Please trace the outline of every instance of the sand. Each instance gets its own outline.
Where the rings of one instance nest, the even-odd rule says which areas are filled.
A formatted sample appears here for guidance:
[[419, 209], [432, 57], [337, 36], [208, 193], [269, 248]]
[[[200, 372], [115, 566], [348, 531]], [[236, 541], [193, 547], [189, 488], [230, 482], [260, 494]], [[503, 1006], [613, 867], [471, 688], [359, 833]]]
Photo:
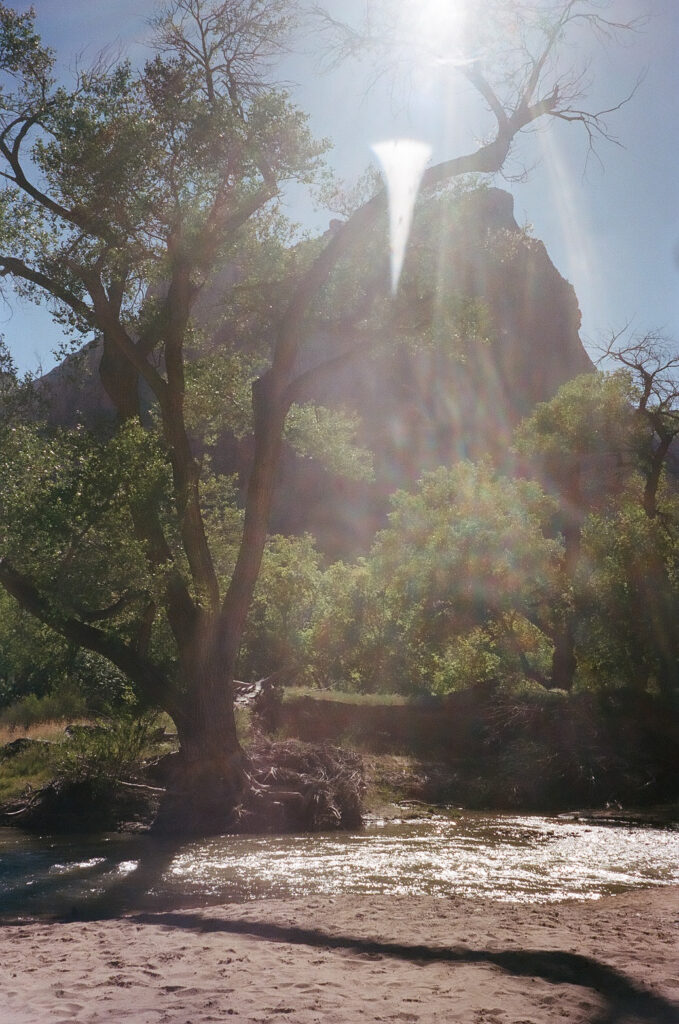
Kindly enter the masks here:
[[137, 1024], [202, 1024], [219, 1021], [336, 1024], [379, 1021], [496, 1024], [679, 1022], [679, 886], [631, 892], [586, 903], [524, 905], [475, 900], [371, 896], [269, 901], [166, 912], [137, 912], [105, 920], [14, 924], [0, 927], [0, 1020], [5, 1024], [59, 1024], [65, 1022], [133, 1022]]

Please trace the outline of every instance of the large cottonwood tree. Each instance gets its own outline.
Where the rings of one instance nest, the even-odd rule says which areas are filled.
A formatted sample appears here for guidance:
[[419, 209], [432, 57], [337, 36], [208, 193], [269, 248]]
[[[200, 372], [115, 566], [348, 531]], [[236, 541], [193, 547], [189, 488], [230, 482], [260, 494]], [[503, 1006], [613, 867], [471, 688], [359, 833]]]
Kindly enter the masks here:
[[[273, 82], [274, 59], [286, 48], [298, 5], [288, 0], [175, 0], [157, 15], [157, 53], [140, 69], [122, 60], [79, 72], [70, 88], [56, 79], [55, 56], [37, 36], [34, 15], [0, 4], [0, 175], [0, 273], [22, 295], [45, 302], [72, 333], [103, 338], [100, 378], [118, 414], [113, 437], [90, 439], [80, 431], [41, 437], [24, 424], [19, 441], [5, 436], [10, 459], [0, 538], [0, 584], [29, 611], [71, 641], [110, 660], [148, 701], [170, 713], [179, 731], [183, 771], [173, 795], [178, 816], [198, 831], [228, 829], [248, 783], [246, 760], [239, 744], [233, 715], [233, 681], [241, 636], [260, 568], [286, 419], [293, 404], [303, 402], [313, 381], [365, 350], [375, 335], [371, 301], [381, 304], [380, 337], [397, 336], [402, 308], [390, 313], [387, 272], [341, 310], [343, 345], [320, 365], [298, 368], [324, 290], [385, 211], [385, 194], [379, 190], [326, 237], [302, 249], [286, 250], [276, 229], [277, 202], [288, 182], [312, 183], [322, 148], [311, 138], [305, 118]], [[579, 0], [529, 5], [494, 1], [469, 7], [481, 33], [471, 60], [456, 53], [450, 71], [472, 85], [494, 119], [494, 130], [474, 151], [450, 157], [424, 171], [423, 194], [466, 173], [500, 173], [520, 132], [549, 118], [576, 123], [592, 136], [607, 132], [604, 119], [581, 99], [582, 74], [562, 57], [570, 32], [616, 33], [601, 4]], [[190, 356], [197, 348], [200, 297], [230, 260], [248, 268], [237, 301], [225, 290], [221, 376], [227, 413], [239, 417], [245, 390], [251, 400], [252, 458], [237, 549], [226, 578], [215, 562], [216, 501], [205, 499], [208, 463], [192, 438]]]

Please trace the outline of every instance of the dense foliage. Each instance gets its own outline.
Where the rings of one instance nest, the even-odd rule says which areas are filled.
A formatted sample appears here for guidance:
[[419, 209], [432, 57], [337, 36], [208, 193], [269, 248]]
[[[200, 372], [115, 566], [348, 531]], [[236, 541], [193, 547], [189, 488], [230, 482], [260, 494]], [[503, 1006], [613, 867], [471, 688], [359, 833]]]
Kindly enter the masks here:
[[[388, 525], [377, 537], [369, 554], [354, 562], [326, 563], [311, 537], [272, 537], [267, 545], [239, 660], [239, 675], [250, 680], [287, 668], [312, 685], [365, 692], [447, 693], [492, 680], [519, 691], [528, 684], [550, 688], [552, 655], [559, 624], [566, 616], [573, 620], [577, 669], [571, 684], [577, 689], [617, 689], [677, 696], [677, 647], [672, 626], [679, 603], [679, 509], [672, 472], [660, 481], [657, 516], [650, 517], [644, 507], [645, 446], [654, 442], [634, 410], [635, 388], [627, 373], [599, 373], [570, 382], [517, 428], [517, 450], [540, 456], [532, 465], [541, 482], [523, 477], [500, 476], [489, 462], [465, 462], [424, 475], [416, 491], [395, 493]], [[73, 515], [76, 490], [83, 503], [82, 532], [90, 532], [90, 542], [75, 550], [57, 582], [66, 595], [92, 588], [91, 604], [96, 604], [98, 588], [118, 571], [128, 583], [145, 564], [115, 531], [116, 517], [132, 487], [164, 487], [162, 461], [154, 481], [147, 455], [143, 475], [134, 460], [134, 431], [106, 445], [107, 458], [84, 458], [85, 446], [95, 443], [81, 434], [53, 435], [50, 447], [35, 442], [37, 428], [12, 428], [2, 487], [8, 503], [14, 492], [20, 510], [28, 488], [34, 514], [15, 534], [18, 545], [27, 543], [20, 530], [29, 530], [38, 573], [41, 531], [53, 545], [64, 506]], [[6, 705], [30, 693], [39, 696], [66, 688], [84, 693], [94, 709], [131, 693], [105, 662], [66, 644], [4, 596], [2, 622], [1, 701]], [[233, 562], [241, 521], [232, 484], [206, 486], [205, 508], [214, 549], [225, 572]], [[31, 453], [30, 467], [50, 460], [50, 472], [17, 476], [23, 464], [10, 445]], [[577, 559], [568, 566], [563, 527], [577, 522]], [[143, 572], [137, 585], [147, 593], [153, 581]], [[577, 451], [578, 495], [571, 490]], [[105, 474], [106, 487], [89, 474]], [[102, 534], [87, 518], [96, 515]]]

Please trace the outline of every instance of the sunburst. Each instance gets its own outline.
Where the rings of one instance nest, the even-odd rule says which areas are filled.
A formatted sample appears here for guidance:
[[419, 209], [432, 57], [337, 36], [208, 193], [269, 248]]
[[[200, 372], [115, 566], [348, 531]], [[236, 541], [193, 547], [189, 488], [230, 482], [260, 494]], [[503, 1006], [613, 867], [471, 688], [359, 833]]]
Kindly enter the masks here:
[[445, 63], [458, 63], [464, 50], [465, 33], [470, 13], [470, 0], [401, 0], [398, 16], [398, 32], [401, 47], [408, 46], [412, 48], [412, 55], [418, 63], [437, 65]]

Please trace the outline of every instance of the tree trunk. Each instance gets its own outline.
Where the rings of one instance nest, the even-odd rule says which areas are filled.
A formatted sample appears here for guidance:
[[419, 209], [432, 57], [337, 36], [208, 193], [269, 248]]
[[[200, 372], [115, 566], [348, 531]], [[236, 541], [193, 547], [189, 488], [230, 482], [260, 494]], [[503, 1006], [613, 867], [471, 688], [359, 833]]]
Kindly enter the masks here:
[[154, 831], [187, 835], [207, 835], [227, 832], [238, 828], [242, 803], [248, 787], [247, 760], [238, 740], [233, 703], [233, 682], [219, 655], [218, 644], [202, 644], [196, 655], [184, 659], [183, 686], [185, 697], [184, 715], [177, 724], [180, 747], [178, 765], [171, 778], [154, 825]]
[[577, 663], [575, 652], [575, 638], [571, 614], [562, 627], [556, 632], [554, 640], [554, 650], [552, 660], [551, 675], [547, 689], [560, 689], [568, 691], [572, 690]]
[[[584, 512], [580, 476], [580, 467], [577, 462], [569, 470], [565, 476], [562, 502], [566, 518], [562, 531], [564, 540], [564, 558], [563, 562], [564, 574], [569, 585], [573, 587], [580, 558], [582, 527]], [[555, 630], [550, 689], [562, 689], [568, 691], [572, 690], [577, 664], [575, 649], [575, 609], [572, 607], [565, 610], [564, 621]]]

